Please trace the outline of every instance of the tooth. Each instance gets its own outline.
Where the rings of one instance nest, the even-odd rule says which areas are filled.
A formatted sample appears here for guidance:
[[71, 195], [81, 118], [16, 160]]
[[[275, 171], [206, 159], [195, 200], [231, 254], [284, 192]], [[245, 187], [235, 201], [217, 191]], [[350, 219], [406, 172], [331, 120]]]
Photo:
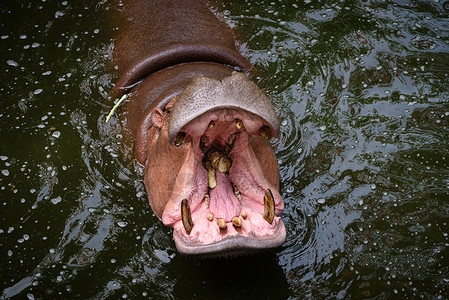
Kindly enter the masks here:
[[265, 125], [264, 125], [260, 128], [260, 132], [261, 136], [265, 137], [267, 140], [271, 138], [271, 131], [270, 127], [269, 127]]
[[191, 215], [191, 213], [188, 201], [186, 200], [188, 199], [183, 199], [181, 203], [181, 208], [182, 222], [187, 234], [191, 234], [190, 233], [194, 225]]
[[273, 196], [269, 188], [265, 191], [264, 200], [264, 209], [263, 218], [270, 224], [272, 224], [275, 214], [275, 205]]
[[215, 123], [212, 119], [208, 125], [209, 128], [211, 129], [215, 127]]
[[211, 189], [215, 188], [217, 184], [216, 181], [216, 177], [215, 170], [214, 168], [210, 168], [206, 171], [208, 171], [208, 184]]
[[236, 139], [236, 134], [234, 133], [229, 136], [224, 146], [224, 153], [225, 155], [229, 155], [233, 147], [234, 143]]
[[209, 139], [207, 135], [203, 134], [200, 139], [200, 149], [204, 152], [205, 152], [209, 144]]
[[236, 119], [235, 122], [236, 128], [239, 130], [243, 128], [244, 128], [243, 123], [240, 119]]
[[207, 218], [209, 221], [213, 221], [213, 217], [214, 218], [212, 213], [210, 213]]
[[225, 173], [229, 171], [231, 164], [231, 163], [230, 159], [224, 156], [222, 156], [219, 161], [218, 164], [218, 171], [222, 173]]
[[217, 224], [220, 229], [225, 229], [227, 228], [226, 221], [224, 219], [220, 218], [218, 219], [217, 220]]
[[231, 182], [234, 194], [238, 200], [241, 200], [241, 196], [239, 191], [237, 187], [232, 183]]
[[233, 217], [232, 219], [232, 222], [235, 227], [241, 227], [242, 225], [242, 220], [241, 218], [236, 216], [237, 217]]
[[186, 138], [186, 133], [184, 132], [179, 132], [176, 137], [175, 140], [175, 145], [178, 147], [184, 143]]
[[247, 217], [247, 213], [246, 212], [242, 212], [241, 216], [242, 216], [243, 219], [246, 219]]
[[209, 205], [210, 203], [210, 197], [207, 193], [204, 198], [206, 204]]
[[218, 166], [216, 165], [218, 164], [221, 157], [221, 155], [218, 151], [214, 151], [214, 152], [208, 154], [208, 157], [211, 163], [212, 167]]

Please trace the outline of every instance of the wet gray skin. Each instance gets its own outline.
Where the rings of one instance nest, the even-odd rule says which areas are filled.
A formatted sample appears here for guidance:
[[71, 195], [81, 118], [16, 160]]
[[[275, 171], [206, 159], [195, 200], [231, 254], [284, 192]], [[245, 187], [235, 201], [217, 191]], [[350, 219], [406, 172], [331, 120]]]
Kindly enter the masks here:
[[232, 75], [227, 77], [222, 80], [200, 76], [195, 78], [185, 91], [178, 96], [171, 110], [170, 115], [168, 133], [168, 137], [172, 143], [182, 127], [191, 121], [209, 111], [216, 110], [223, 108], [240, 109], [258, 116], [265, 120], [271, 128], [271, 133], [274, 138], [279, 135], [279, 123], [273, 106], [267, 96], [250, 80], [243, 74], [239, 72], [233, 72]]

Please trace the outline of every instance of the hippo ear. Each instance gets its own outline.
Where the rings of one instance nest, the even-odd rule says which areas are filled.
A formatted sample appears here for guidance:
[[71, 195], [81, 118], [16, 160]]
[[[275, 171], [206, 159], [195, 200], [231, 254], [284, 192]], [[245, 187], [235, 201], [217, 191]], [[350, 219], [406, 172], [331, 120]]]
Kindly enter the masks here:
[[151, 117], [152, 125], [160, 129], [162, 127], [164, 120], [166, 117], [166, 113], [161, 110], [160, 108], [156, 107], [152, 110]]

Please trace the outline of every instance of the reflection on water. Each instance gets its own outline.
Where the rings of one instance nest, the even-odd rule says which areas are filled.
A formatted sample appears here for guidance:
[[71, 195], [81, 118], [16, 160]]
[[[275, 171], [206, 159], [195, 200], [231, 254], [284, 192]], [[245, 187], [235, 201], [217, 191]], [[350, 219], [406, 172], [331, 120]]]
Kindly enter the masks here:
[[2, 15], [0, 34], [2, 72], [0, 126], [0, 189], [2, 204], [0, 229], [2, 298], [134, 298], [144, 296], [156, 298], [270, 298], [359, 298], [382, 297], [445, 298], [449, 293], [449, 196], [449, 44], [449, 1], [343, 1], [337, 2], [258, 1], [227, 3], [218, 8], [240, 34], [242, 51], [264, 75], [253, 78], [274, 100], [282, 122], [282, 134], [274, 144], [280, 162], [285, 211], [282, 217], [288, 229], [287, 240], [281, 248], [264, 254], [227, 260], [200, 260], [181, 256], [176, 252], [171, 233], [152, 213], [146, 199], [141, 167], [133, 160], [124, 124], [115, 115], [107, 125], [104, 120], [111, 107], [105, 99], [117, 77], [109, 65], [115, 30], [112, 18], [120, 13], [120, 7], [106, 1], [89, 4], [65, 1], [0, 4]]

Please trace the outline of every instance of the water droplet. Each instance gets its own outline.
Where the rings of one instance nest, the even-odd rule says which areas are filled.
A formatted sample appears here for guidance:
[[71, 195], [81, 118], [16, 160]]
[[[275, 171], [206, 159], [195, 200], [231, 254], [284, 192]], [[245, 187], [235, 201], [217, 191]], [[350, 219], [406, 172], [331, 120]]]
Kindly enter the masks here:
[[127, 222], [125, 222], [121, 221], [117, 223], [118, 226], [123, 228], [124, 227], [128, 226], [127, 225]]
[[13, 60], [7, 60], [7, 64], [10, 66], [17, 67], [19, 66], [18, 63]]

